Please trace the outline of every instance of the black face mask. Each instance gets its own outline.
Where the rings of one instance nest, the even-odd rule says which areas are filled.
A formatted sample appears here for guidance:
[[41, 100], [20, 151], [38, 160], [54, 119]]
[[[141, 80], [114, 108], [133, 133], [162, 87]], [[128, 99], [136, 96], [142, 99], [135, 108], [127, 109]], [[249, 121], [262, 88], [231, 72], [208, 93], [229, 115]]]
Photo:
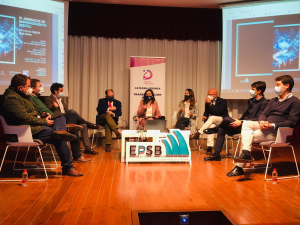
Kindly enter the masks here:
[[114, 97], [107, 97], [107, 100], [111, 102], [114, 100]]
[[185, 95], [185, 101], [186, 101], [190, 99], [190, 95]]
[[152, 100], [152, 96], [146, 96], [146, 100], [148, 101]]

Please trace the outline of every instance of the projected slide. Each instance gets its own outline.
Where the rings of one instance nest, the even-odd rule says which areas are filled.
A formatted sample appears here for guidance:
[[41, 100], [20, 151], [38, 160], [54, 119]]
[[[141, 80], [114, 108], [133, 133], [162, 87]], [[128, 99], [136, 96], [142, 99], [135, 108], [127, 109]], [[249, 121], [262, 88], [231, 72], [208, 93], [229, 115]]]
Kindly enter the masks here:
[[271, 98], [276, 96], [274, 92], [274, 79], [278, 76], [288, 74], [294, 77], [296, 83], [293, 90], [296, 96], [300, 94], [300, 72], [299, 49], [300, 8], [300, 2], [298, 1], [296, 6], [285, 4], [284, 7], [277, 2], [259, 5], [240, 7], [236, 9], [231, 9], [227, 12], [223, 9], [225, 21], [223, 17], [223, 37], [222, 78], [221, 93], [222, 97], [232, 99], [245, 99], [250, 97], [249, 92], [251, 83], [259, 80], [267, 82], [266, 97]]
[[64, 17], [63, 13], [64, 7], [63, 3], [47, 1], [26, 1], [26, 4], [17, 0], [13, 0], [8, 2], [0, 1], [0, 94], [2, 94], [9, 84], [11, 79], [15, 74], [20, 73], [41, 80], [43, 85], [45, 86], [46, 94], [51, 94], [48, 87], [54, 82], [64, 83]]

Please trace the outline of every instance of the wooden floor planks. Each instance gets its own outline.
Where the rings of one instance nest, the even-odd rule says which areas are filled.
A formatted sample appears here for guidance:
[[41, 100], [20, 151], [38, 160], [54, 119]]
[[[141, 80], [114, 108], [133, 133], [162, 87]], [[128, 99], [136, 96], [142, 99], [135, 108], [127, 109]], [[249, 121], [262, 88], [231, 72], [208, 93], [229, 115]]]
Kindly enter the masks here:
[[[106, 153], [99, 145], [95, 149], [100, 154], [91, 156], [91, 163], [74, 164], [85, 176], [77, 178], [64, 176], [52, 172], [47, 182], [34, 183], [29, 181], [28, 187], [23, 187], [16, 183], [0, 183], [0, 224], [106, 224], [110, 225], [121, 224], [132, 224], [131, 210], [169, 211], [196, 210], [217, 210], [224, 209], [240, 224], [264, 224], [287, 223], [300, 223], [300, 179], [293, 179], [279, 180], [277, 185], [264, 181], [263, 169], [245, 176], [229, 178], [225, 175], [234, 167], [231, 158], [223, 158], [221, 162], [206, 162], [202, 159], [206, 156], [204, 151], [200, 152], [192, 149], [192, 165], [184, 163], [132, 163], [128, 165], [120, 162], [120, 151], [115, 141], [112, 153]], [[275, 164], [279, 166], [282, 159], [293, 172], [292, 156], [283, 152], [277, 152], [273, 155]], [[300, 148], [297, 142], [294, 146], [299, 165], [300, 159]]]

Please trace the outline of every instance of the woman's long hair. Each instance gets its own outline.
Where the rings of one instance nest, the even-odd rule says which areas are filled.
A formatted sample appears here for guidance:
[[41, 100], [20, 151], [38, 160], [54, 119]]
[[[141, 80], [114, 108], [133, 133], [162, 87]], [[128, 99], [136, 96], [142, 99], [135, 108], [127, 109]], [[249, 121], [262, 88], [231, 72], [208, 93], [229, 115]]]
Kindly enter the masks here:
[[150, 101], [152, 101], [151, 104], [153, 104], [155, 100], [154, 94], [152, 89], [147, 89], [144, 94], [143, 99], [143, 103], [145, 106], [148, 102], [148, 100], [146, 98], [146, 94], [149, 90], [151, 92], [153, 97], [152, 98]]
[[[190, 104], [189, 108], [190, 110], [194, 108], [195, 106], [195, 101], [196, 103], [194, 93], [192, 89], [186, 89], [187, 92], [188, 90], [190, 97], [189, 101], [190, 99]], [[186, 101], [185, 98], [184, 96], [184, 98], [181, 102], [182, 104]]]

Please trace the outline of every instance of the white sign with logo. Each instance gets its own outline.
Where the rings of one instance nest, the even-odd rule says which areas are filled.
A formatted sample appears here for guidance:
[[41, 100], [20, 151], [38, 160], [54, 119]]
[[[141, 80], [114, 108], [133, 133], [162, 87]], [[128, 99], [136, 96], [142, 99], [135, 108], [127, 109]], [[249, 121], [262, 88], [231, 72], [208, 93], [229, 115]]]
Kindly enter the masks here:
[[130, 109], [129, 130], [135, 130], [138, 125], [137, 112], [139, 104], [142, 99], [144, 94], [147, 89], [152, 89], [154, 93], [156, 102], [157, 101], [161, 115], [165, 115], [165, 57], [131, 57], [130, 60], [131, 65], [130, 70]]
[[[160, 137], [161, 135], [166, 137], [161, 137], [157, 140], [153, 142], [126, 142], [126, 165], [129, 162], [190, 162], [191, 165], [191, 158], [189, 142], [189, 137], [190, 131], [183, 131], [176, 129], [170, 129], [171, 133], [161, 133]], [[148, 131], [145, 135], [150, 137], [154, 134], [149, 134]]]

